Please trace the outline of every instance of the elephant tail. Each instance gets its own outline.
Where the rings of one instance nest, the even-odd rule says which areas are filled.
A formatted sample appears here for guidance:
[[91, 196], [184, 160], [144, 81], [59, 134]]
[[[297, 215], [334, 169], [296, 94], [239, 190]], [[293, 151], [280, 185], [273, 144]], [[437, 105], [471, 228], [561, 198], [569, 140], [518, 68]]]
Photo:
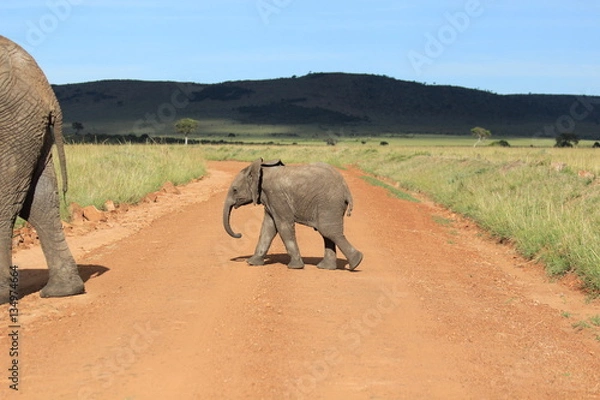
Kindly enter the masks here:
[[64, 142], [62, 134], [62, 121], [59, 120], [57, 125], [57, 116], [51, 111], [48, 118], [48, 127], [50, 131], [51, 135], [56, 146], [58, 155], [62, 181], [62, 188], [63, 196], [65, 196], [68, 189], [68, 181], [66, 163], [66, 159], [64, 147]]
[[346, 215], [349, 217], [350, 217], [353, 210], [353, 200], [351, 195], [349, 191], [348, 191], [346, 199], [347, 207]]

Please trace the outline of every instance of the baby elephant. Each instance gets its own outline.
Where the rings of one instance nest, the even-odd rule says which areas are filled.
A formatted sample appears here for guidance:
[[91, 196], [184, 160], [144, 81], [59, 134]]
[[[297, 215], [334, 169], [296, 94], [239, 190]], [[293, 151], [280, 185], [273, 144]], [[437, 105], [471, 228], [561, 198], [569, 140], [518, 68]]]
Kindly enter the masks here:
[[351, 194], [346, 183], [340, 173], [327, 164], [319, 163], [297, 166], [285, 166], [281, 161], [265, 162], [260, 158], [241, 171], [236, 177], [230, 187], [223, 209], [223, 225], [228, 234], [235, 238], [240, 238], [241, 234], [233, 232], [230, 226], [231, 209], [252, 203], [264, 205], [265, 213], [258, 243], [254, 255], [246, 261], [251, 265], [264, 265], [264, 259], [275, 235], [279, 233], [291, 259], [287, 268], [301, 269], [305, 265], [300, 255], [295, 234], [295, 222], [312, 227], [320, 233], [324, 239], [325, 251], [324, 259], [316, 266], [323, 269], [336, 270], [336, 244], [349, 261], [349, 270], [354, 270], [362, 262], [363, 254], [350, 244], [343, 233], [343, 218], [347, 209], [349, 217], [353, 206]]

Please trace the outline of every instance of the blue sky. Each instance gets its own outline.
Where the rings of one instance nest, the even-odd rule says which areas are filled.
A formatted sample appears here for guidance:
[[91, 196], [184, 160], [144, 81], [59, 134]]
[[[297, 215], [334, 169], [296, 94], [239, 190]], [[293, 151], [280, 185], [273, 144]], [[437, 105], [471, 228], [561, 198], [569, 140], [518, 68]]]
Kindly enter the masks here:
[[600, 3], [593, 0], [458, 0], [422, 0], [413, 2], [394, 0], [184, 0], [174, 1], [152, 0], [15, 0], [0, 2], [0, 33], [25, 47], [38, 61], [52, 83], [61, 84], [106, 79], [172, 80], [205, 83], [250, 79], [265, 79], [304, 75], [310, 72], [344, 72], [378, 74], [404, 80], [478, 88], [499, 93], [546, 93], [600, 95]]

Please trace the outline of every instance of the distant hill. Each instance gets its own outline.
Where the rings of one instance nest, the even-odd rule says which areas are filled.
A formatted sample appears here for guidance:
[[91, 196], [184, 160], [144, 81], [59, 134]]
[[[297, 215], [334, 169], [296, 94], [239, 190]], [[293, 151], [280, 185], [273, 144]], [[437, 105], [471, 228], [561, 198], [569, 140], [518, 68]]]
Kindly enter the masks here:
[[494, 136], [539, 136], [554, 137], [560, 131], [575, 131], [581, 138], [600, 139], [600, 97], [578, 97], [570, 95], [499, 95], [484, 91], [458, 87], [430, 85], [393, 79], [383, 76], [337, 73], [312, 73], [307, 76], [257, 81], [239, 81], [214, 84], [112, 80], [53, 86], [63, 109], [66, 131], [72, 133], [71, 124], [76, 121], [85, 125], [84, 133], [127, 134], [158, 136], [173, 134], [173, 121], [180, 118], [189, 117], [201, 121], [199, 133], [203, 135], [224, 135], [228, 133], [257, 132], [274, 135], [313, 135], [334, 131], [344, 136], [424, 133], [466, 135], [473, 126], [482, 126], [492, 131]]

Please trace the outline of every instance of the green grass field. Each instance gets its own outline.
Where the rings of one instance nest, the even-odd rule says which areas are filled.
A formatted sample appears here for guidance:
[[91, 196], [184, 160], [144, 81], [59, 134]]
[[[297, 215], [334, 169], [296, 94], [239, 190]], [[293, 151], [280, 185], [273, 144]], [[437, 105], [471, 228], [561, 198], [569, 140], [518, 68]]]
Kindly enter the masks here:
[[[66, 145], [69, 180], [68, 202], [75, 202], [83, 206], [93, 205], [100, 209], [108, 199], [118, 203], [137, 203], [147, 194], [157, 190], [166, 182], [170, 181], [177, 185], [188, 183], [193, 179], [203, 176], [206, 173], [203, 148], [191, 146], [131, 145]], [[63, 216], [67, 209], [63, 203]]]
[[[506, 148], [483, 146], [473, 147], [474, 138], [421, 137], [413, 138], [394, 137], [374, 138], [343, 139], [335, 146], [327, 146], [321, 139], [294, 144], [245, 145], [170, 146], [148, 145], [67, 145], [70, 185], [67, 201], [85, 205], [94, 204], [100, 209], [106, 200], [135, 203], [167, 181], [183, 184], [206, 173], [205, 160], [230, 160], [251, 161], [261, 157], [265, 159], [280, 159], [287, 163], [323, 161], [339, 167], [354, 165], [371, 174], [397, 182], [406, 189], [424, 194], [441, 204], [472, 219], [500, 239], [511, 242], [526, 257], [544, 262], [550, 274], [557, 275], [572, 272], [580, 276], [591, 291], [600, 294], [600, 251], [596, 248], [600, 242], [600, 186], [594, 176], [600, 174], [599, 152], [586, 143], [584, 148], [560, 149], [551, 147], [554, 141], [538, 139], [534, 146], [529, 139], [509, 140], [513, 147]], [[382, 146], [380, 142], [385, 140], [389, 145]]]

